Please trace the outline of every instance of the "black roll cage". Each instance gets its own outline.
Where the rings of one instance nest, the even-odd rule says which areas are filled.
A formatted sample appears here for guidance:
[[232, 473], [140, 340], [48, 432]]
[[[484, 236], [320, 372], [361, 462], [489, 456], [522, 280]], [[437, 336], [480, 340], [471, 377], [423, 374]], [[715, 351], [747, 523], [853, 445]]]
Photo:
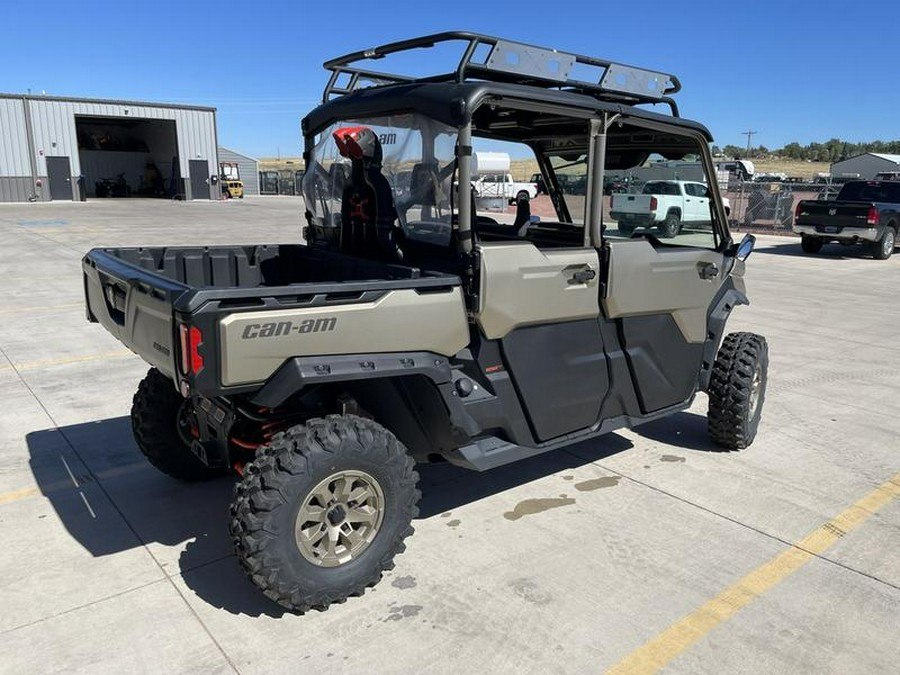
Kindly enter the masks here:
[[[387, 44], [351, 53], [325, 62], [324, 67], [332, 73], [323, 94], [323, 104], [335, 97], [348, 94], [365, 86], [421, 82], [463, 82], [477, 80], [504, 82], [547, 88], [558, 88], [595, 97], [600, 100], [630, 105], [663, 103], [669, 106], [673, 116], [679, 117], [677, 105], [671, 96], [681, 90], [681, 83], [675, 75], [622, 64], [607, 60], [469, 32], [445, 32]], [[462, 42], [467, 44], [454, 71], [422, 77], [372, 70], [354, 64], [361, 61], [380, 60], [391, 54], [417, 49], [428, 48], [447, 42]], [[579, 63], [585, 71], [595, 70], [600, 73], [594, 82], [572, 76]], [[478, 51], [483, 45], [488, 49], [484, 56]], [[346, 82], [340, 83], [341, 77], [346, 75]]]

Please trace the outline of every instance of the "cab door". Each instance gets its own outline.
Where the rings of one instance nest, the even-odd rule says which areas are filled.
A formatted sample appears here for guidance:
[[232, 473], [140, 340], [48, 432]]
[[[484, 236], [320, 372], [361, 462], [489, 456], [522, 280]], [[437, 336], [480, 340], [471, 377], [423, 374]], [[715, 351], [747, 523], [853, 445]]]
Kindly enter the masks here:
[[695, 392], [703, 363], [705, 345], [708, 338], [710, 313], [716, 297], [728, 279], [725, 254], [703, 244], [707, 238], [712, 243], [712, 233], [692, 224], [692, 229], [684, 228], [675, 238], [662, 241], [648, 238], [607, 241], [608, 254], [607, 289], [602, 304], [605, 315], [620, 325], [619, 332], [643, 413], [648, 413], [684, 402]]
[[516, 387], [536, 439], [543, 441], [589, 427], [597, 421], [601, 403], [609, 387], [606, 359], [599, 324], [599, 257], [595, 248], [539, 248], [529, 240], [481, 242], [476, 248], [479, 261], [480, 294], [476, 322], [485, 338], [499, 341], [505, 365]]

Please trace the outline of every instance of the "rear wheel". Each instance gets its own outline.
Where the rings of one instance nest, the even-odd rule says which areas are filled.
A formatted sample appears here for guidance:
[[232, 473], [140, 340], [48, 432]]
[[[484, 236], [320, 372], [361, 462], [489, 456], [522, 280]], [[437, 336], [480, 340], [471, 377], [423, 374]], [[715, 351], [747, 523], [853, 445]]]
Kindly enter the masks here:
[[676, 213], [669, 213], [660, 228], [661, 233], [664, 238], [673, 238], [679, 234], [681, 227], [681, 223], [679, 215]]
[[817, 253], [822, 249], [824, 242], [822, 238], [804, 234], [801, 238], [801, 247], [804, 252], [813, 254]]
[[892, 256], [896, 243], [896, 235], [895, 231], [892, 227], [888, 226], [880, 239], [872, 244], [872, 253], [874, 258], [880, 260], [886, 260]]
[[766, 339], [756, 334], [742, 332], [727, 335], [718, 353], [711, 375], [708, 393], [709, 397], [708, 424], [709, 433], [716, 443], [729, 450], [744, 449], [752, 443], [757, 433], [766, 392], [768, 361], [768, 349]]
[[213, 479], [226, 474], [225, 469], [207, 467], [190, 449], [196, 424], [190, 402], [179, 394], [172, 381], [153, 367], [141, 382], [133, 399], [131, 418], [134, 437], [140, 450], [151, 464], [164, 473], [182, 481], [193, 482]]
[[392, 569], [394, 556], [406, 549], [403, 540], [413, 532], [411, 521], [418, 512], [417, 472], [404, 446], [388, 431], [373, 421], [353, 416], [334, 415], [292, 427], [261, 449], [236, 487], [230, 528], [237, 556], [246, 573], [268, 598], [294, 611], [325, 610], [332, 603], [359, 595], [379, 581], [384, 570]]

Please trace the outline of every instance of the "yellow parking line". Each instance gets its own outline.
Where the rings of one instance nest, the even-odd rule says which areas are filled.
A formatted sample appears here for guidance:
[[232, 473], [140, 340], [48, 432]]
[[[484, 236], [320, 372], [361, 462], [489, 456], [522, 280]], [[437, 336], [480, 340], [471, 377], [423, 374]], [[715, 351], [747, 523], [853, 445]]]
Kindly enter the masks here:
[[52, 360], [46, 360], [0, 365], [0, 371], [5, 370], [15, 370], [19, 371], [59, 365], [113, 358], [119, 358], [134, 354], [126, 350], [119, 350], [113, 352]]
[[32, 496], [39, 495], [41, 491], [36, 487], [30, 487], [11, 492], [0, 494], [0, 504], [14, 501]]
[[834, 518], [817, 529], [789, 549], [750, 573], [709, 601], [646, 643], [610, 669], [607, 673], [622, 674], [655, 673], [718, 626], [762, 594], [782, 581], [817, 555], [822, 553], [844, 536], [900, 495], [900, 472]]

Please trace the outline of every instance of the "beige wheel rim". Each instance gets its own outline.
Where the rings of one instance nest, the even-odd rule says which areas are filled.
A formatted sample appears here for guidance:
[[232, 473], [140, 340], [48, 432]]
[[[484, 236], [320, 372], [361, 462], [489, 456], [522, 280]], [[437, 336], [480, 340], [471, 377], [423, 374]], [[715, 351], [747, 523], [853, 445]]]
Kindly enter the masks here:
[[335, 473], [321, 481], [306, 497], [298, 512], [295, 527], [296, 542], [301, 555], [312, 564], [323, 567], [337, 567], [359, 557], [371, 544], [381, 527], [384, 514], [384, 495], [379, 483], [369, 474], [362, 471], [348, 470]]

